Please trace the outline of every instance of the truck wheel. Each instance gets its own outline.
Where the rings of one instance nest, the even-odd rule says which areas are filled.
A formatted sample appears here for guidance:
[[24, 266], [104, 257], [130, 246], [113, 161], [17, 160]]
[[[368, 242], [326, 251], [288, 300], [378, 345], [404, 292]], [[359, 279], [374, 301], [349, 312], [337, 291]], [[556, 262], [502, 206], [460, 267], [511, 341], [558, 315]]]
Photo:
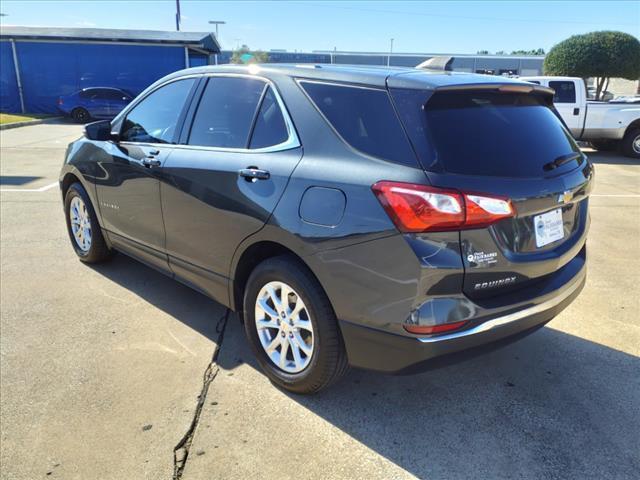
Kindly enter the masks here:
[[626, 156], [633, 158], [640, 158], [640, 128], [637, 128], [627, 131], [622, 141], [621, 147], [622, 153]]
[[595, 140], [590, 142], [594, 149], [601, 151], [612, 151], [617, 150], [619, 146], [619, 142], [614, 140]]

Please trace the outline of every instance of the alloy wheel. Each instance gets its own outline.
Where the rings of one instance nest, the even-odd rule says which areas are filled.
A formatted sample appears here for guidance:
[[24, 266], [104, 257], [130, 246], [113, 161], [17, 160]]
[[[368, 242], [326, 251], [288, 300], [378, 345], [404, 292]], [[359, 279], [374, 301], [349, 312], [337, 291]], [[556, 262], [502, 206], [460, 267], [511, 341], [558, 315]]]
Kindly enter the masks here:
[[80, 197], [76, 196], [71, 200], [69, 209], [70, 217], [70, 222], [73, 236], [77, 246], [79, 247], [82, 252], [88, 252], [91, 247], [92, 234], [90, 217], [85, 203]]
[[291, 287], [284, 282], [272, 281], [263, 286], [259, 292], [255, 304], [255, 321], [258, 337], [265, 352], [273, 364], [288, 373], [298, 373], [304, 370], [309, 364], [314, 352], [314, 335], [313, 326], [307, 308], [299, 294]]

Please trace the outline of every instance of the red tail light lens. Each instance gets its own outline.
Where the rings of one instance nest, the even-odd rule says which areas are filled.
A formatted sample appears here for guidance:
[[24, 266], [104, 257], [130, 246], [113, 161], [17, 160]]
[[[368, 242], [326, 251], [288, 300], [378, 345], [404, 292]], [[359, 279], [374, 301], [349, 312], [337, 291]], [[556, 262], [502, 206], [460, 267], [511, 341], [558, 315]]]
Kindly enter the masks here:
[[454, 190], [400, 182], [380, 181], [371, 187], [385, 210], [399, 230], [406, 233], [412, 232], [441, 231], [471, 228], [478, 228], [489, 225], [501, 219], [514, 216], [515, 211], [510, 200], [505, 198], [481, 194], [461, 192]]
[[415, 184], [381, 181], [371, 187], [387, 213], [400, 231], [405, 232], [420, 232], [430, 230], [446, 230], [458, 228], [464, 221], [464, 206], [462, 196], [456, 192]]
[[458, 329], [464, 326], [468, 321], [460, 321], [451, 323], [435, 325], [431, 326], [424, 326], [404, 324], [404, 329], [410, 333], [417, 334], [433, 334], [442, 333]]
[[490, 225], [501, 219], [511, 217], [515, 215], [515, 210], [510, 200], [506, 198], [466, 193], [465, 196], [466, 217], [465, 224], [465, 228], [478, 228]]

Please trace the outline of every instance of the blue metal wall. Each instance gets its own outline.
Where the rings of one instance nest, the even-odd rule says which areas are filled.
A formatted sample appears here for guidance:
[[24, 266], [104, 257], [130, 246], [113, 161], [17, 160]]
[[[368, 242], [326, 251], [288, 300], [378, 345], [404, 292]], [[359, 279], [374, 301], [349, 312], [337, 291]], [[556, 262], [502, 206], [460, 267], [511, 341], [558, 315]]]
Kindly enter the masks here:
[[[16, 42], [16, 46], [26, 111], [30, 113], [57, 113], [57, 101], [59, 96], [72, 93], [82, 88], [99, 86], [124, 88], [135, 95], [162, 76], [185, 67], [185, 55], [183, 47], [122, 45], [34, 42], [21, 42]], [[11, 77], [5, 71], [5, 64], [13, 64], [9, 42], [2, 42], [2, 111], [19, 112], [19, 102], [16, 90], [6, 89], [9, 91], [6, 109], [4, 99], [4, 87], [5, 77]], [[6, 51], [5, 44], [9, 47]], [[13, 77], [15, 83], [15, 71]]]
[[5, 112], [20, 112], [20, 106], [17, 82], [14, 66], [11, 44], [9, 41], [0, 41], [0, 111]]

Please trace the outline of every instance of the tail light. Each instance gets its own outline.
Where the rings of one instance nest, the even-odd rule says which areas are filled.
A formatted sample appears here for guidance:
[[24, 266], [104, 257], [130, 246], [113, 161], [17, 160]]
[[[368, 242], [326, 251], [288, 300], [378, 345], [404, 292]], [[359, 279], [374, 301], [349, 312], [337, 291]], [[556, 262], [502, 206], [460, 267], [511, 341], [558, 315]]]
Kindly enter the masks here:
[[63, 105], [63, 99], [60, 97], [59, 96], [57, 103], [57, 105]]
[[447, 332], [461, 328], [469, 322], [466, 321], [460, 321], [449, 323], [429, 326], [419, 325], [403, 324], [404, 329], [410, 333], [417, 334], [432, 334], [443, 333]]
[[505, 198], [491, 195], [481, 194], [400, 182], [380, 181], [371, 187], [385, 210], [399, 230], [406, 233], [411, 232], [440, 231], [464, 229], [485, 227], [502, 219], [515, 216], [515, 211], [510, 200]]

